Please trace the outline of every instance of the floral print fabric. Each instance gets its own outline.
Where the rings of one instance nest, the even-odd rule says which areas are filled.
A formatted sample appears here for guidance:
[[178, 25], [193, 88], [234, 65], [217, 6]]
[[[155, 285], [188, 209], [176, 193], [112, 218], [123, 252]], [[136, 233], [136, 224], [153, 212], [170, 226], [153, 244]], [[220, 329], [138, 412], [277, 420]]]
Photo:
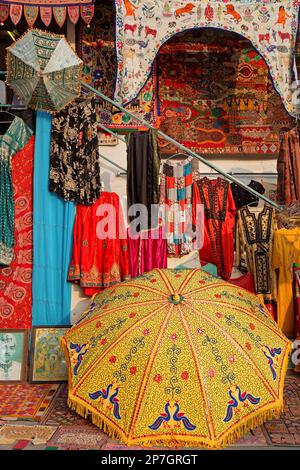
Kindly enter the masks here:
[[57, 194], [67, 201], [73, 201], [85, 205], [93, 204], [99, 197], [101, 193], [100, 166], [98, 152], [97, 121], [96, 120], [95, 99], [93, 95], [86, 98], [79, 98], [65, 109], [54, 116], [52, 124], [51, 149], [50, 152], [50, 178], [49, 187], [50, 191]]

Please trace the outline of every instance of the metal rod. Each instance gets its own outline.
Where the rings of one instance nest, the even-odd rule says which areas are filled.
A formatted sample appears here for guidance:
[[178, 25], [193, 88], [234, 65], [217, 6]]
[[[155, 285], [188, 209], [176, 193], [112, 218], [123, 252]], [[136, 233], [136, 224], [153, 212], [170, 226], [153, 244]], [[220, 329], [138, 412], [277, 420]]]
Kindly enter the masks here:
[[127, 110], [123, 106], [116, 102], [115, 102], [99, 91], [95, 89], [86, 83], [82, 82], [82, 86], [86, 88], [99, 96], [104, 100], [115, 106], [132, 117], [133, 117], [142, 123], [146, 127], [149, 129], [155, 130], [158, 135], [193, 157], [196, 158], [206, 165], [213, 169], [227, 179], [238, 184], [250, 193], [261, 199], [262, 199], [270, 205], [280, 210], [280, 206], [263, 195], [259, 193], [254, 190], [227, 173], [212, 163], [208, 161], [203, 157], [189, 149], [161, 131], [155, 128], [146, 121], [138, 116]]
[[119, 140], [124, 141], [122, 142], [126, 143], [126, 139], [120, 136], [109, 129], [105, 126], [101, 124], [98, 121], [97, 123], [98, 127], [102, 128], [104, 130], [108, 133], [112, 135], [118, 139]]
[[[230, 172], [227, 174], [237, 176], [248, 176], [246, 177], [255, 176], [276, 177], [278, 177], [278, 173], [252, 173], [240, 172], [242, 173], [236, 172]], [[204, 173], [200, 171], [200, 174], [204, 176], [216, 175], [218, 173]]]
[[100, 158], [102, 158], [113, 165], [121, 170], [127, 174], [127, 173], [126, 169], [120, 166], [108, 158], [101, 154], [99, 154]]
[[4, 104], [0, 103], [0, 108], [10, 108], [14, 109], [27, 110], [27, 108], [23, 106], [16, 105], [10, 104]]

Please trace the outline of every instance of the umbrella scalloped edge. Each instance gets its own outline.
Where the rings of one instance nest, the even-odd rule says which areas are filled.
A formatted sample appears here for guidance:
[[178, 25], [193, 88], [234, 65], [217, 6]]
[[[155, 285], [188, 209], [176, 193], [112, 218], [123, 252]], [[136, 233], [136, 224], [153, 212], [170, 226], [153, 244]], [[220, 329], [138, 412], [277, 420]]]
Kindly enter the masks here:
[[[226, 432], [220, 440], [202, 440], [197, 437], [183, 438], [179, 435], [178, 438], [171, 439], [169, 434], [165, 439], [152, 437], [149, 439], [138, 438], [130, 439], [118, 428], [109, 420], [105, 416], [101, 416], [88, 405], [80, 400], [80, 398], [73, 396], [70, 388], [71, 380], [70, 367], [68, 367], [69, 375], [68, 407], [84, 418], [91, 417], [92, 423], [102, 430], [113, 439], [118, 440], [128, 446], [138, 445], [146, 447], [164, 446], [167, 447], [200, 447], [212, 449], [221, 449], [233, 443], [255, 428], [260, 426], [269, 420], [279, 418], [284, 409], [284, 401], [283, 397], [284, 391], [284, 384], [288, 366], [290, 354], [292, 350], [292, 342], [290, 342], [286, 352], [282, 367], [282, 371], [280, 385], [280, 392], [279, 399], [274, 403], [265, 405], [263, 409], [252, 413], [248, 418], [244, 418], [234, 426], [230, 431]], [[60, 341], [64, 351], [67, 362], [69, 363], [69, 356], [67, 346], [63, 336]]]

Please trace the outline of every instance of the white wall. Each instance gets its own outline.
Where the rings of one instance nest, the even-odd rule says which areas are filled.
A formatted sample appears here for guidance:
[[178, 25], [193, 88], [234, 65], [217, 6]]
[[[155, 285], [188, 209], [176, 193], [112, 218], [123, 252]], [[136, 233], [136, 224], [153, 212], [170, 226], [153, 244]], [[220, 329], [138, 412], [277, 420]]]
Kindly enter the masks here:
[[[213, 158], [213, 163], [227, 172], [264, 173], [276, 173], [276, 169], [277, 159], [264, 158], [263, 155], [260, 159], [238, 158], [240, 159]], [[120, 170], [104, 160], [100, 158], [101, 164], [101, 173], [105, 191], [116, 192], [119, 196], [126, 195], [126, 176], [118, 177], [116, 175]], [[77, 320], [82, 312], [89, 306], [90, 299], [84, 296], [80, 287], [73, 285], [72, 290], [71, 319], [71, 323]], [[126, 143], [120, 142], [116, 147], [100, 147], [99, 152], [125, 169], [127, 165], [126, 148]], [[168, 267], [172, 268], [194, 257], [195, 253], [179, 260], [169, 259], [168, 263]], [[211, 170], [199, 161], [199, 171], [207, 173]], [[252, 178], [250, 177], [236, 177], [245, 183], [248, 184]], [[276, 183], [276, 178], [264, 177], [265, 180], [271, 183]], [[259, 180], [261, 178], [254, 177], [253, 179]], [[197, 263], [194, 260], [195, 266]]]

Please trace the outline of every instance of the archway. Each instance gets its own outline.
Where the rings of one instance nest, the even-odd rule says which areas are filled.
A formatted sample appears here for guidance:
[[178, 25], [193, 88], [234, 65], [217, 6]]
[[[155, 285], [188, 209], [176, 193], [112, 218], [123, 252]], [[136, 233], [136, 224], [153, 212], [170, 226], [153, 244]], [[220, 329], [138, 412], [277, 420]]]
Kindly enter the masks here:
[[295, 98], [296, 89], [293, 79], [292, 63], [297, 31], [299, 8], [298, 3], [285, 0], [279, 3], [272, 0], [261, 1], [235, 0], [230, 3], [217, 1], [195, 0], [189, 3], [170, 0], [148, 0], [141, 2], [137, 0], [116, 0], [116, 42], [118, 62], [118, 73], [116, 82], [115, 99], [124, 104], [128, 103], [133, 100], [146, 82], [158, 51], [165, 42], [173, 36], [189, 29], [210, 27], [237, 33], [249, 39], [268, 65], [274, 85], [281, 97], [285, 107], [291, 115], [297, 115], [297, 104]]

